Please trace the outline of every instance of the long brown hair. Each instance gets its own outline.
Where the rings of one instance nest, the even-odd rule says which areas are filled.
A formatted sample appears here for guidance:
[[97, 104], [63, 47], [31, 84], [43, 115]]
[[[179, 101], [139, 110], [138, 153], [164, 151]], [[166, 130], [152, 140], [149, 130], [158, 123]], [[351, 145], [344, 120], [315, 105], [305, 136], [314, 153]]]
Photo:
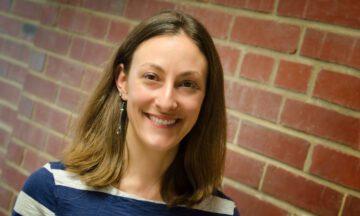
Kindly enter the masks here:
[[63, 161], [68, 171], [79, 174], [87, 185], [95, 187], [104, 187], [119, 183], [126, 167], [124, 158], [127, 117], [125, 111], [122, 117], [124, 126], [118, 136], [116, 132], [120, 117], [119, 107], [120, 99], [115, 82], [120, 72], [119, 65], [123, 63], [125, 73], [129, 73], [133, 55], [139, 45], [146, 40], [156, 36], [167, 34], [176, 34], [182, 31], [194, 41], [206, 58], [208, 65], [208, 72], [205, 96], [198, 119], [191, 131], [181, 141], [178, 152], [174, 160], [165, 173], [162, 180], [161, 193], [163, 200], [171, 206], [180, 204], [190, 206], [200, 202], [221, 186], [226, 148], [226, 118], [222, 66], [215, 47], [211, 37], [202, 24], [192, 17], [181, 12], [168, 11], [156, 15], [140, 23], [128, 36], [119, 48], [110, 66], [106, 69], [100, 82], [91, 96], [84, 112], [80, 118], [74, 139], [64, 155]]

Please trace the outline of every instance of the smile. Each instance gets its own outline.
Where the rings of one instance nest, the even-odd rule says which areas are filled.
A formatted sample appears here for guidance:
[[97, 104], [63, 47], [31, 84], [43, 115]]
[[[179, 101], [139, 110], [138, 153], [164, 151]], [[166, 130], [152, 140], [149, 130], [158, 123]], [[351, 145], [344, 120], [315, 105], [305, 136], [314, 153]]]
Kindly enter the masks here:
[[146, 114], [147, 117], [152, 121], [159, 125], [163, 125], [165, 126], [172, 125], [176, 123], [176, 119], [163, 119], [156, 117], [152, 115]]

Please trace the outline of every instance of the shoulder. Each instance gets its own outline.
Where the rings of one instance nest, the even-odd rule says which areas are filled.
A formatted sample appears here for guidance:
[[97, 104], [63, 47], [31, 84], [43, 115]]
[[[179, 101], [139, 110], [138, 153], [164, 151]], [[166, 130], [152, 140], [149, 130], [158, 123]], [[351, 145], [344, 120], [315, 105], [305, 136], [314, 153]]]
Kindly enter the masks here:
[[217, 190], [209, 197], [196, 206], [194, 207], [197, 209], [209, 212], [216, 213], [222, 215], [240, 216], [239, 215], [239, 214], [235, 204], [231, 199], [222, 192], [218, 190]]
[[41, 212], [47, 215], [51, 215], [55, 208], [56, 204], [56, 187], [52, 171], [58, 169], [65, 169], [61, 162], [51, 162], [46, 164], [41, 168], [32, 173], [28, 178], [19, 194], [14, 208], [15, 212], [20, 213], [37, 213]]

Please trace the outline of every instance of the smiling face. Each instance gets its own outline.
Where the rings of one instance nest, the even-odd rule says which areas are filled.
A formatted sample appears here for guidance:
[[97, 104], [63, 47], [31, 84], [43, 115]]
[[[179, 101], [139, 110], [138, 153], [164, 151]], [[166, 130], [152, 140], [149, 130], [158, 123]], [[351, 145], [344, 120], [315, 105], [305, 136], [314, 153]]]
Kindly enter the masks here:
[[134, 53], [129, 73], [121, 72], [117, 80], [117, 85], [122, 94], [122, 99], [127, 101], [127, 111], [129, 121], [126, 138], [128, 145], [137, 145], [150, 150], [166, 152], [171, 151], [176, 152], [178, 144], [192, 128], [197, 120], [205, 94], [207, 73], [207, 62], [205, 57], [191, 39], [183, 33], [173, 35], [163, 35], [154, 37], [141, 43]]

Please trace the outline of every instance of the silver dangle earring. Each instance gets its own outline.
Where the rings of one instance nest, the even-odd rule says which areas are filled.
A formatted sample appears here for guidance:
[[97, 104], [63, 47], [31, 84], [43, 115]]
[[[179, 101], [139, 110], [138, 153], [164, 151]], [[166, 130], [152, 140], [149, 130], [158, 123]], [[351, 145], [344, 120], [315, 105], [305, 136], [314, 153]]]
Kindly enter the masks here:
[[120, 111], [119, 124], [118, 128], [116, 132], [117, 135], [119, 135], [122, 128], [123, 121], [122, 117], [123, 119], [123, 115], [125, 108], [125, 101], [123, 101], [121, 97], [122, 95], [120, 91]]

